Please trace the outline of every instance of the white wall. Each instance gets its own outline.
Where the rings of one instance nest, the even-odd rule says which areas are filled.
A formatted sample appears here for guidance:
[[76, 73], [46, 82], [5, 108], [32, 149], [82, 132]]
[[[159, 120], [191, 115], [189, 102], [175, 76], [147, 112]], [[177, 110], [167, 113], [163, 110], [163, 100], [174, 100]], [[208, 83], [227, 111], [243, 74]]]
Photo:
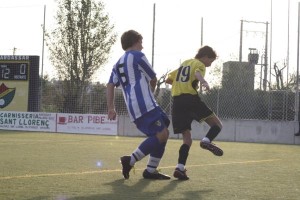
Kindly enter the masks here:
[[[241, 142], [266, 143], [291, 144], [300, 144], [300, 136], [294, 136], [294, 132], [298, 132], [298, 122], [291, 121], [289, 122], [274, 121], [252, 120], [222, 120], [223, 126], [221, 133], [217, 136], [216, 140], [220, 141]], [[144, 136], [135, 126], [135, 124], [130, 122], [129, 117], [125, 116], [119, 116], [118, 127], [118, 135], [123, 136]], [[200, 124], [196, 122], [193, 122], [192, 127], [192, 135], [193, 139], [199, 139], [205, 136], [209, 128], [209, 126], [204, 123]], [[170, 138], [181, 138], [181, 136], [173, 134], [172, 123], [169, 128], [170, 132]]]

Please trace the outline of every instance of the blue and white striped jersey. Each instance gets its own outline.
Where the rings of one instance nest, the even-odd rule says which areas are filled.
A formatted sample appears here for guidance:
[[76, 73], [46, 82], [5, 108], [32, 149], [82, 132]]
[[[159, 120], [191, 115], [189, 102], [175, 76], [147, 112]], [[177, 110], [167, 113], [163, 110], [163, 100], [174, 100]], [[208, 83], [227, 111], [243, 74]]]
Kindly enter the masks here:
[[131, 121], [135, 121], [139, 117], [157, 107], [158, 105], [151, 90], [151, 86], [149, 84], [150, 80], [156, 77], [156, 75], [146, 57], [142, 52], [138, 51], [127, 51], [118, 61], [114, 66], [108, 83], [112, 83], [116, 86], [121, 86], [126, 104], [129, 114]]

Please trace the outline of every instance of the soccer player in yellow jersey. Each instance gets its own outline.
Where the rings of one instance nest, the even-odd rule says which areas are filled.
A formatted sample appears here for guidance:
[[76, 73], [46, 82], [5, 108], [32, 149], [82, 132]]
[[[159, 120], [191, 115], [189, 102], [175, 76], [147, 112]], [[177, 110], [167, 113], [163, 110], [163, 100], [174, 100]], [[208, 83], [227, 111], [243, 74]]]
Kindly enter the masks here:
[[200, 142], [200, 146], [204, 149], [211, 151], [215, 156], [223, 156], [223, 151], [212, 142], [222, 129], [222, 123], [212, 110], [202, 101], [198, 94], [199, 83], [200, 81], [200, 87], [204, 87], [204, 89], [208, 90], [210, 89], [209, 85], [204, 78], [207, 67], [211, 66], [212, 62], [214, 62], [217, 56], [215, 51], [210, 46], [205, 46], [200, 48], [195, 57], [195, 58], [184, 61], [179, 68], [169, 73], [165, 83], [172, 84], [172, 95], [173, 99], [172, 118], [174, 133], [177, 134], [182, 134], [183, 142], [179, 150], [179, 156], [177, 165], [173, 175], [180, 180], [188, 180], [189, 178], [186, 173], [186, 169], [185, 167], [188, 156], [189, 150], [192, 144], [191, 131], [191, 124], [193, 120], [200, 122], [204, 121], [211, 127], [206, 135]]

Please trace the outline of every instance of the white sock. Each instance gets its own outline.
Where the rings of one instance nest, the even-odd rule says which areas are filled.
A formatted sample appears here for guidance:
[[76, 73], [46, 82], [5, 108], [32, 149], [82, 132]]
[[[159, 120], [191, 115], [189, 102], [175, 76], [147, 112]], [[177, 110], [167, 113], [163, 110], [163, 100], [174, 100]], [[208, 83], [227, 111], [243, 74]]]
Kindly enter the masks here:
[[185, 167], [183, 164], [178, 163], [176, 167], [177, 168], [178, 168], [182, 171], [184, 171]]
[[159, 164], [161, 159], [153, 157], [150, 156], [147, 164], [147, 171], [151, 173], [154, 173], [156, 170]]
[[204, 142], [206, 142], [210, 143], [211, 142], [209, 138], [205, 137], [201, 140]]
[[140, 160], [144, 158], [145, 156], [142, 151], [137, 148], [131, 155], [130, 165], [133, 166], [134, 166], [135, 163]]

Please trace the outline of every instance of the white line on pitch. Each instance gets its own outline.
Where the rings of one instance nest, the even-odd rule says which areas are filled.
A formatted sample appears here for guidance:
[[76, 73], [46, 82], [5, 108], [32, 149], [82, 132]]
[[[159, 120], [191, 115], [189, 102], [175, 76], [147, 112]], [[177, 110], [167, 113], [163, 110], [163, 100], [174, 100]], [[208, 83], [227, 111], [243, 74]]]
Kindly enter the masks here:
[[[19, 179], [24, 178], [49, 177], [56, 176], [80, 175], [89, 174], [106, 173], [115, 172], [119, 172], [122, 170], [120, 169], [115, 169], [111, 170], [107, 169], [109, 170], [96, 170], [92, 171], [74, 172], [57, 173], [47, 174], [29, 174], [17, 176], [10, 176], [0, 177], [0, 180]], [[211, 166], [227, 165], [240, 164], [249, 164], [254, 163], [273, 162], [282, 160], [280, 159], [269, 159], [267, 160], [257, 160], [241, 161], [229, 162], [210, 164], [192, 165], [188, 165], [188, 167], [192, 167]], [[161, 169], [175, 168], [173, 167], [175, 166], [169, 166], [165, 167], [158, 167]], [[134, 169], [137, 170], [145, 170], [143, 169]]]

